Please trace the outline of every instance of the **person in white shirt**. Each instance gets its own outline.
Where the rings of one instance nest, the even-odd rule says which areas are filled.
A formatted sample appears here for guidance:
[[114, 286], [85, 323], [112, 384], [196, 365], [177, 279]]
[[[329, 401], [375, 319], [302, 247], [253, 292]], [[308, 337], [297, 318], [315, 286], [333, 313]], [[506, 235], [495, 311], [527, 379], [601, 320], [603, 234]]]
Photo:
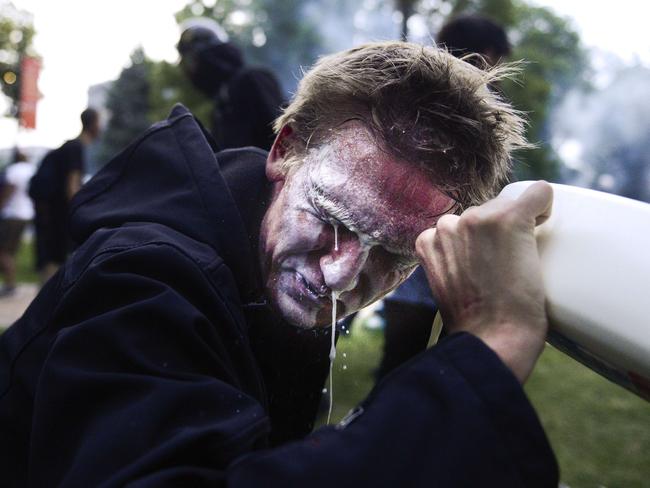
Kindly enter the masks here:
[[0, 297], [10, 296], [15, 292], [16, 282], [16, 254], [20, 245], [24, 229], [34, 216], [33, 204], [27, 193], [29, 182], [34, 172], [33, 166], [27, 161], [25, 155], [17, 148], [14, 153], [13, 162], [5, 169], [5, 183], [0, 194], [1, 211], [0, 230], [0, 270], [4, 279], [4, 284], [0, 291]]

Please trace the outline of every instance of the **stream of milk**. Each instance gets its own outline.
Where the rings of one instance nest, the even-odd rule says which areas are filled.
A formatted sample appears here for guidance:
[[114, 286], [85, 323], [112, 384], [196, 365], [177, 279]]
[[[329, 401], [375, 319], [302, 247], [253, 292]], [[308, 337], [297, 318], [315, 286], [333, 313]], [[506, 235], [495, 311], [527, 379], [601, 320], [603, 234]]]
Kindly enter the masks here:
[[329, 405], [327, 421], [328, 425], [330, 422], [333, 406], [333, 366], [336, 355], [336, 346], [335, 342], [336, 334], [336, 314], [338, 293], [332, 290], [332, 315], [331, 338], [331, 346], [329, 356], [330, 361], [329, 376]]
[[[327, 424], [329, 424], [333, 407], [333, 366], [336, 355], [336, 345], [335, 341], [336, 337], [336, 326], [337, 304], [339, 293], [333, 290], [331, 291], [332, 310], [331, 339], [331, 346], [329, 356], [330, 361], [329, 374], [329, 407], [328, 411]], [[338, 252], [338, 225], [333, 224], [334, 230], [335, 243], [334, 250]]]
[[334, 228], [335, 245], [334, 250], [337, 251], [338, 251], [338, 224], [332, 224]]

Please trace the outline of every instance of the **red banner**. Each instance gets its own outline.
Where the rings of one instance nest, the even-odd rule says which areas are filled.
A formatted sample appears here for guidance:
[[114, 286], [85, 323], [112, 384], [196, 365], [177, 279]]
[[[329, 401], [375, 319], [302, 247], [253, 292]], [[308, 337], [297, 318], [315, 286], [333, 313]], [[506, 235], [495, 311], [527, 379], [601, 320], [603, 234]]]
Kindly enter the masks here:
[[36, 113], [37, 105], [40, 95], [38, 88], [38, 79], [40, 71], [40, 59], [32, 57], [24, 57], [21, 64], [20, 104], [19, 111], [20, 117], [19, 124], [23, 127], [32, 129], [36, 128]]

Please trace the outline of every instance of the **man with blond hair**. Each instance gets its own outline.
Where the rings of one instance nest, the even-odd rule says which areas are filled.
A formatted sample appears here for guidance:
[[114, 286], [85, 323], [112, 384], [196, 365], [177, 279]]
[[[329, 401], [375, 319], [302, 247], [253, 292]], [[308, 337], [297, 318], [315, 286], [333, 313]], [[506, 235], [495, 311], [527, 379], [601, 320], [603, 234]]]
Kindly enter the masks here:
[[[551, 187], [540, 182], [515, 201], [493, 197], [507, 177], [511, 151], [525, 145], [522, 119], [487, 87], [505, 71], [483, 72], [438, 49], [397, 42], [370, 44], [321, 59], [304, 77], [293, 100], [276, 123], [277, 138], [268, 154], [254, 149], [213, 152], [195, 119], [180, 106], [106, 166], [73, 200], [71, 216], [72, 233], [82, 246], [41, 292], [27, 313], [2, 336], [0, 418], [3, 471], [15, 485], [157, 486], [557, 486], [557, 465], [540, 425], [521, 388], [543, 347], [547, 324], [533, 229], [551, 211]], [[450, 333], [441, 343], [409, 361], [380, 383], [365, 401], [342, 422], [311, 431], [329, 365], [333, 308], [339, 319], [382, 297], [408, 277], [419, 263], [424, 266]]]

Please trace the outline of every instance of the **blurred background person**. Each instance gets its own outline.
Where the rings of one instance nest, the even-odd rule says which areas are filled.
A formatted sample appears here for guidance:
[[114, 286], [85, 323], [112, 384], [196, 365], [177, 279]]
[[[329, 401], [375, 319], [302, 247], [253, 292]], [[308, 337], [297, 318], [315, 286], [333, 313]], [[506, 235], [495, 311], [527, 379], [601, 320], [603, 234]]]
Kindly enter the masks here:
[[0, 270], [3, 276], [4, 282], [0, 292], [0, 297], [5, 297], [13, 295], [16, 289], [16, 255], [22, 240], [23, 234], [27, 224], [35, 217], [32, 202], [27, 193], [29, 182], [34, 172], [33, 166], [27, 161], [27, 157], [16, 147], [13, 152], [12, 160], [4, 172], [4, 180], [0, 196], [1, 217], [0, 224]]
[[49, 152], [42, 160], [38, 170], [30, 182], [29, 194], [34, 202], [35, 213], [36, 267], [40, 274], [42, 283], [48, 280], [65, 260], [71, 247], [67, 223], [67, 215], [70, 201], [81, 187], [86, 168], [87, 147], [100, 136], [100, 121], [98, 112], [89, 107], [81, 113], [82, 130], [78, 137], [67, 141], [60, 147]]
[[274, 140], [272, 124], [277, 116], [284, 101], [281, 88], [275, 76], [266, 69], [245, 66], [241, 50], [228, 41], [228, 36], [218, 23], [208, 18], [188, 19], [182, 26], [183, 30], [177, 48], [181, 58], [180, 65], [195, 87], [212, 99], [214, 104], [212, 114], [212, 134], [221, 149], [249, 146], [253, 146], [269, 150]]
[[[424, 272], [419, 266], [409, 279], [384, 299], [382, 313], [384, 320], [384, 330], [385, 338], [382, 357], [377, 373], [379, 379], [402, 363], [425, 349], [429, 340], [437, 308]], [[505, 30], [490, 18], [474, 14], [459, 16], [444, 24], [436, 39], [437, 46], [446, 47], [455, 57], [468, 57], [464, 60], [480, 68], [490, 68], [509, 56], [511, 49]], [[480, 56], [467, 56], [478, 53]]]
[[457, 57], [462, 57], [467, 55], [478, 54], [482, 57], [469, 56], [465, 61], [481, 68], [494, 66], [509, 56], [511, 52], [511, 47], [504, 28], [499, 24], [488, 17], [476, 14], [458, 16], [445, 23], [436, 37], [437, 46], [444, 47], [452, 54]]

